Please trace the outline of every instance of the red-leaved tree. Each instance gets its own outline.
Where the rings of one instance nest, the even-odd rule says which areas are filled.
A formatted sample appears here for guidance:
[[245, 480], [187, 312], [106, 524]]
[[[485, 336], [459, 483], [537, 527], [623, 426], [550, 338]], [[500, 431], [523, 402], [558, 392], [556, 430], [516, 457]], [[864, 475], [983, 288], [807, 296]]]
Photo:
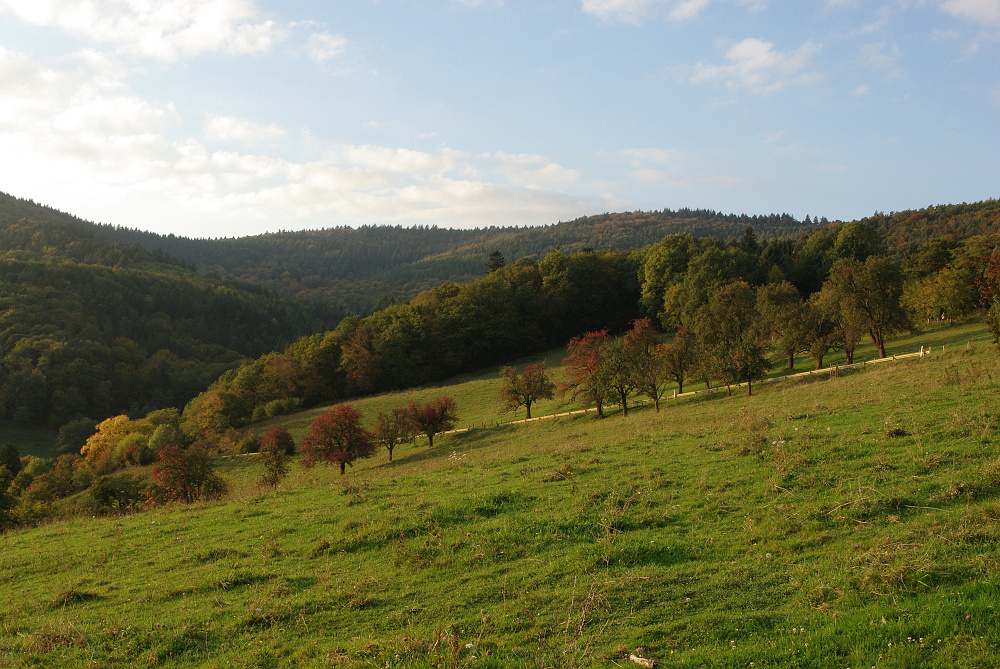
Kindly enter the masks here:
[[369, 457], [374, 454], [376, 447], [373, 435], [362, 427], [360, 421], [361, 415], [352, 405], [340, 404], [320, 415], [311, 423], [309, 432], [302, 442], [303, 467], [311, 467], [319, 460], [339, 464], [341, 474], [344, 474], [348, 465], [352, 466], [356, 459]]
[[174, 446], [166, 446], [160, 451], [158, 460], [150, 474], [154, 484], [148, 491], [150, 503], [161, 503], [171, 501], [190, 503], [200, 499], [216, 499], [224, 495], [228, 487], [226, 483], [214, 470], [214, 462], [205, 449], [197, 446], [185, 449]]
[[559, 387], [560, 396], [570, 393], [573, 400], [582, 400], [585, 405], [596, 404], [598, 418], [603, 418], [603, 404], [611, 392], [602, 376], [602, 348], [609, 339], [608, 329], [592, 332], [571, 339], [568, 345], [568, 354], [563, 361], [565, 381]]
[[429, 447], [433, 447], [433, 439], [436, 434], [452, 429], [457, 422], [457, 407], [454, 399], [448, 396], [442, 396], [421, 406], [415, 402], [411, 403], [407, 409], [407, 414], [419, 433], [426, 435], [429, 441]]

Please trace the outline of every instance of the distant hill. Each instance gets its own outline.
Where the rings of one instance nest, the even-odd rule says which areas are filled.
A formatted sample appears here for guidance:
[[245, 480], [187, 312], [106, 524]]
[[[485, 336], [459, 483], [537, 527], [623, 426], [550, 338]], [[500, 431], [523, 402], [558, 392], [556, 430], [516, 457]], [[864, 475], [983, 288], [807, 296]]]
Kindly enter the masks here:
[[965, 240], [980, 235], [994, 235], [1000, 233], [1000, 201], [992, 199], [979, 202], [933, 206], [922, 209], [894, 212], [887, 215], [879, 213], [861, 220], [876, 229], [882, 235], [892, 252], [905, 252], [920, 244], [936, 238], [957, 241]]
[[738, 238], [751, 225], [761, 240], [793, 235], [814, 228], [812, 222], [801, 222], [787, 214], [764, 216], [731, 215], [705, 210], [664, 211], [603, 214], [540, 227], [495, 227], [466, 230], [419, 226], [412, 227], [388, 226], [340, 227], [313, 231], [283, 232], [232, 239], [193, 239], [107, 225], [97, 225], [92, 228], [109, 240], [163, 252], [205, 271], [258, 283], [286, 295], [315, 297], [358, 313], [368, 312], [381, 300], [405, 301], [420, 292], [449, 281], [464, 283], [483, 275], [489, 253], [499, 249], [508, 262], [527, 257], [539, 259], [557, 248], [569, 254], [587, 248], [625, 252], [651, 244], [672, 233], [688, 232], [700, 237], [714, 237], [726, 240]]
[[25, 424], [58, 426], [82, 417], [100, 420], [115, 413], [148, 411], [155, 408], [182, 405], [226, 370], [247, 359], [287, 345], [298, 337], [334, 327], [345, 313], [317, 303], [294, 300], [252, 283], [208, 278], [158, 250], [109, 241], [79, 219], [27, 201], [0, 194], [0, 417]]

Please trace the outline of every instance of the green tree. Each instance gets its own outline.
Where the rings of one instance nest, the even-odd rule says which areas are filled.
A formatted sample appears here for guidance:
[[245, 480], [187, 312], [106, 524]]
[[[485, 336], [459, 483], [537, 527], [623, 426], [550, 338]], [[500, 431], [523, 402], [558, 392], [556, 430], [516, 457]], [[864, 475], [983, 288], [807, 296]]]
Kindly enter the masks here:
[[700, 343], [696, 334], [687, 328], [682, 326], [677, 331], [670, 343], [665, 347], [664, 356], [664, 368], [667, 378], [678, 384], [678, 394], [682, 393], [685, 380], [694, 375], [700, 364], [701, 350]]
[[659, 412], [659, 404], [664, 392], [664, 388], [669, 379], [667, 368], [667, 347], [659, 342], [659, 335], [648, 318], [634, 320], [632, 327], [622, 338], [630, 361], [631, 374], [636, 390], [653, 400], [656, 412]]
[[622, 410], [622, 416], [628, 416], [627, 400], [629, 395], [635, 391], [637, 386], [634, 361], [631, 350], [623, 337], [607, 340], [601, 347], [600, 354], [600, 364], [595, 382], [607, 389], [609, 396], [615, 396]]
[[857, 221], [843, 224], [838, 234], [833, 247], [833, 258], [838, 259], [849, 259], [859, 262], [863, 262], [873, 255], [884, 255], [886, 251], [884, 242], [878, 231], [863, 222]]
[[521, 371], [509, 366], [501, 368], [500, 374], [502, 381], [499, 397], [503, 410], [516, 412], [518, 408], [524, 406], [526, 410], [526, 418], [531, 419], [531, 405], [540, 399], [553, 399], [556, 387], [543, 362], [525, 366]]
[[700, 309], [697, 316], [696, 327], [713, 361], [715, 367], [727, 384], [747, 383], [748, 395], [752, 395], [752, 382], [764, 377], [769, 366], [766, 354], [767, 331], [763, 326], [758, 312], [754, 290], [746, 282], [734, 282], [721, 287], [711, 295], [706, 305]]
[[[816, 361], [816, 369], [822, 369], [824, 356], [836, 346], [840, 338], [837, 325], [817, 304], [818, 293], [803, 306], [802, 315], [802, 330], [803, 341], [806, 348]], [[853, 357], [853, 348], [851, 348], [851, 357]]]
[[900, 269], [893, 260], [885, 256], [870, 256], [863, 262], [846, 259], [839, 259], [831, 270], [830, 280], [840, 300], [840, 309], [849, 313], [850, 317], [863, 324], [877, 349], [880, 358], [886, 357], [885, 342], [886, 338], [915, 328], [902, 304], [903, 281]]
[[493, 250], [489, 255], [486, 265], [487, 274], [501, 270], [506, 264], [506, 263], [503, 253], [499, 250]]
[[0, 445], [0, 466], [5, 467], [12, 478], [17, 476], [20, 472], [22, 468], [22, 464], [17, 446], [10, 442], [6, 442]]
[[804, 348], [803, 325], [803, 306], [800, 294], [791, 283], [785, 281], [780, 283], [771, 283], [758, 289], [756, 297], [758, 311], [761, 321], [761, 326], [767, 330], [776, 351], [787, 360], [786, 370], [794, 369], [794, 356]]
[[338, 463], [342, 476], [348, 465], [353, 466], [353, 462], [358, 459], [371, 457], [376, 450], [373, 435], [361, 426], [361, 415], [353, 406], [346, 404], [339, 404], [320, 415], [310, 425], [310, 429], [302, 443], [302, 465], [307, 468], [311, 467], [319, 460]]

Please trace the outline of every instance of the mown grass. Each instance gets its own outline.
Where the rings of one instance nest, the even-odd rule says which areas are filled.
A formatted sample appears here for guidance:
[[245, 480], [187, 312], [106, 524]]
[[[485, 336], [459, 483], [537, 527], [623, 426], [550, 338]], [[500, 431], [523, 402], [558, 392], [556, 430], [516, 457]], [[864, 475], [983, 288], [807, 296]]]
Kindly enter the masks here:
[[[254, 485], [260, 473], [252, 455], [222, 461], [234, 492], [227, 502], [157, 509], [149, 513], [57, 523], [0, 537], [0, 663], [4, 666], [200, 666], [213, 667], [426, 666], [626, 666], [628, 652], [655, 659], [665, 666], [987, 667], [1000, 665], [1000, 634], [994, 622], [1000, 591], [999, 355], [981, 342], [965, 349], [969, 329], [943, 354], [873, 368], [850, 376], [762, 385], [754, 395], [701, 397], [602, 421], [580, 416], [443, 436], [434, 448], [402, 446], [392, 464], [381, 454], [339, 476], [335, 467], [298, 468], [273, 492]], [[462, 407], [462, 384], [451, 389]]]

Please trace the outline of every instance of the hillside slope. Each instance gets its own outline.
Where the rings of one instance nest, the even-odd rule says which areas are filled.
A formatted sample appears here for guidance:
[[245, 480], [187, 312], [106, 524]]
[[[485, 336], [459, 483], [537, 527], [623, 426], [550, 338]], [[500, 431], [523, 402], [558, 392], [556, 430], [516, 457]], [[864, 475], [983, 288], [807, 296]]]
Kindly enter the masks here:
[[579, 418], [468, 432], [439, 440], [437, 449], [405, 448], [391, 465], [381, 455], [339, 477], [335, 468], [295, 469], [276, 491], [257, 489], [254, 458], [236, 457], [223, 461], [234, 490], [231, 501], [19, 530], [0, 537], [1, 662], [15, 666], [71, 666], [94, 661], [108, 667], [166, 663], [176, 666], [299, 666], [536, 667], [627, 666], [630, 652], [668, 666], [951, 667], [996, 666], [1000, 659], [1000, 632], [993, 621], [1000, 588], [1000, 462], [996, 455], [999, 364], [994, 347], [939, 349], [943, 333], [924, 334], [938, 354], [841, 378], [761, 387], [754, 397], [702, 399], [601, 421]]
[[96, 422], [116, 413], [182, 405], [226, 370], [245, 360], [286, 345], [300, 336], [334, 327], [344, 313], [318, 304], [281, 297], [254, 283], [222, 281], [203, 276], [159, 251], [106, 241], [75, 218], [4, 195], [0, 204], [0, 418], [23, 424], [57, 426], [87, 416]]

